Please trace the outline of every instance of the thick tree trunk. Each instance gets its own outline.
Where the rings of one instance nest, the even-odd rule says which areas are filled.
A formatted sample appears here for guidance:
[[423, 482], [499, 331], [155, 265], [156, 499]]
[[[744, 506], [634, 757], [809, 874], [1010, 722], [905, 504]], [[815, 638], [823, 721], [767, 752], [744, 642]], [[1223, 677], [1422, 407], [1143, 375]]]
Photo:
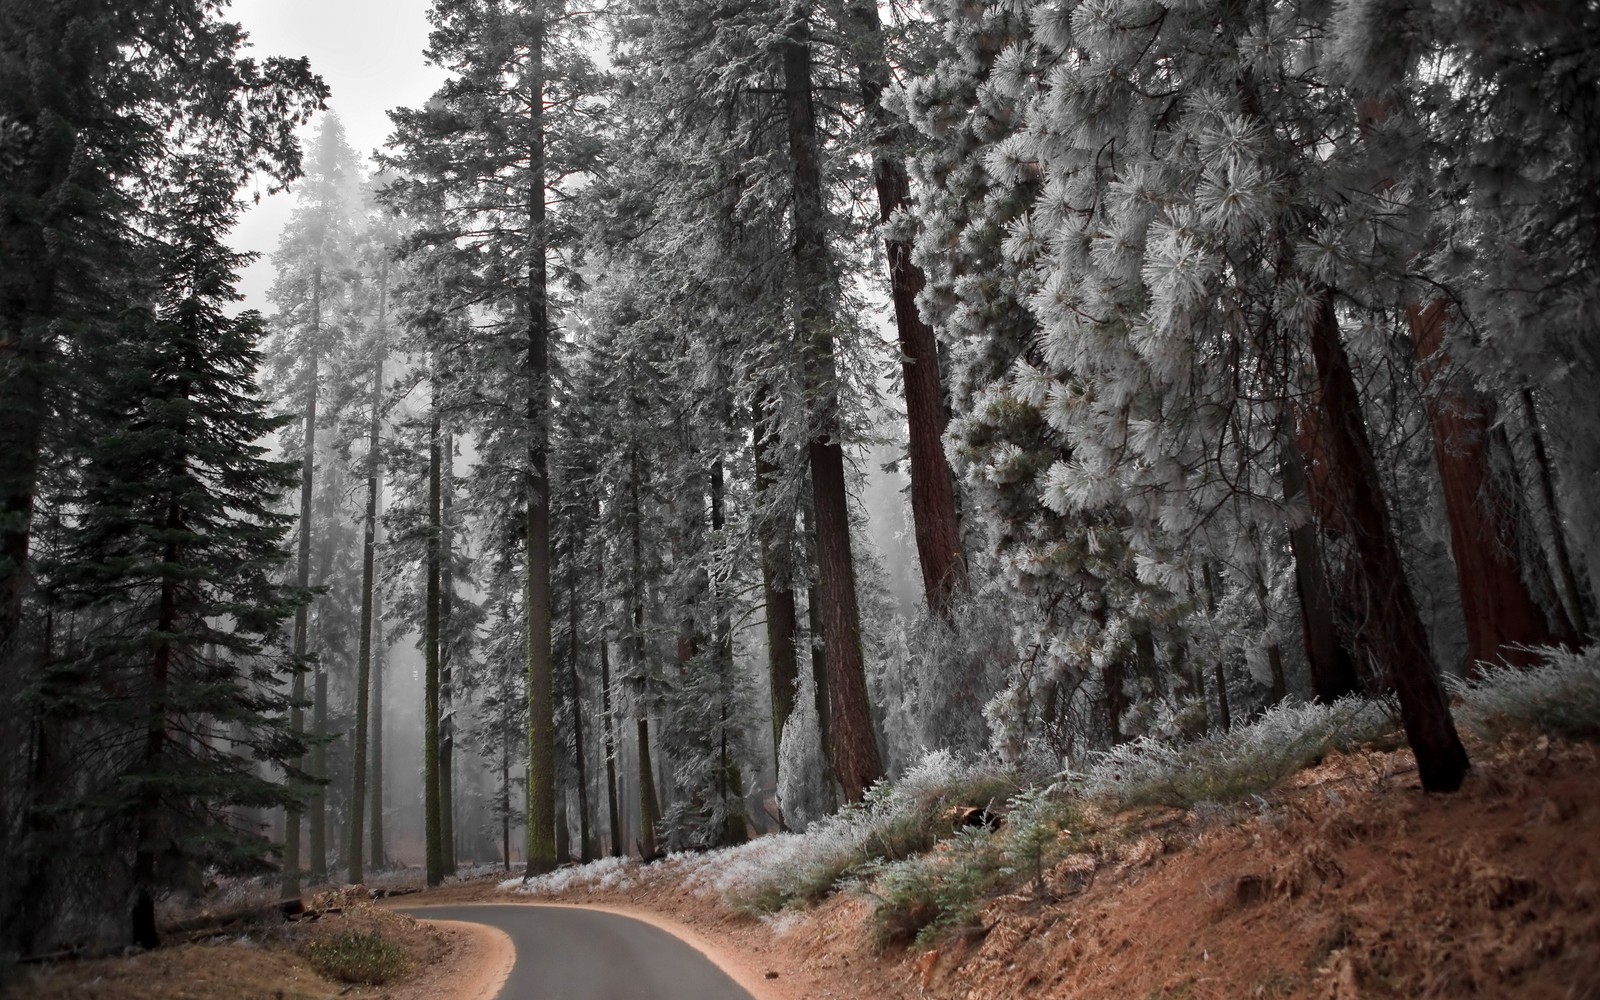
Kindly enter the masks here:
[[[807, 590], [807, 642], [816, 716], [821, 744], [825, 749], [829, 744], [830, 722], [828, 689], [827, 650], [821, 611], [822, 600], [818, 584], [814, 576]], [[817, 558], [814, 505], [809, 493], [801, 502], [802, 535], [805, 541], [805, 556], [810, 566], [815, 567]]]
[[[792, 543], [787, 551], [780, 548], [790, 541], [791, 532], [762, 531], [760, 536], [762, 585], [769, 672], [774, 762], [778, 760], [784, 724], [793, 710], [798, 677], [796, 601], [792, 587]], [[758, 505], [768, 502], [767, 494], [777, 470], [768, 456], [769, 441], [774, 431], [759, 394], [752, 401], [752, 444], [754, 460], [754, 484]]]
[[452, 645], [454, 634], [452, 623], [454, 586], [453, 569], [453, 530], [452, 526], [454, 439], [447, 429], [443, 432], [440, 474], [440, 590], [439, 599], [440, 643], [439, 653], [440, 665], [439, 786], [440, 812], [440, 839], [444, 874], [453, 875], [457, 871], [453, 785], [454, 714]]
[[1481, 662], [1530, 666], [1541, 658], [1527, 647], [1569, 642], [1575, 637], [1557, 634], [1527, 586], [1528, 573], [1522, 563], [1523, 502], [1503, 489], [1491, 469], [1492, 430], [1495, 420], [1493, 401], [1478, 391], [1453, 364], [1444, 347], [1447, 305], [1439, 298], [1424, 308], [1410, 306], [1407, 311], [1418, 369], [1423, 385], [1447, 516], [1468, 641], [1465, 669], [1470, 676]]
[[527, 375], [528, 385], [527, 557], [528, 561], [527, 614], [530, 785], [527, 825], [527, 867], [530, 874], [552, 870], [557, 863], [555, 837], [555, 744], [552, 682], [550, 500], [547, 468], [550, 392], [545, 213], [546, 172], [543, 97], [543, 59], [544, 23], [536, 19], [530, 26], [528, 75], [533, 89], [530, 107], [528, 284], [527, 293], [528, 327]]
[[[304, 450], [300, 491], [300, 520], [297, 544], [296, 584], [303, 590], [310, 585], [310, 548], [312, 529], [312, 502], [318, 396], [321, 280], [321, 269], [319, 264], [313, 272], [311, 350], [304, 421]], [[294, 738], [303, 736], [304, 726], [302, 706], [305, 700], [304, 662], [307, 652], [309, 624], [309, 603], [301, 603], [295, 613], [292, 650], [294, 670], [291, 688], [290, 730]], [[286, 811], [283, 892], [285, 896], [299, 896], [301, 874], [301, 809], [292, 805]], [[304, 758], [294, 761], [296, 768], [304, 768]]]
[[602, 715], [605, 760], [606, 788], [610, 842], [610, 855], [621, 858], [626, 853], [625, 842], [620, 822], [616, 768], [616, 741], [614, 729], [609, 658], [609, 643], [602, 634], [599, 644], [601, 667]]
[[[149, 780], [140, 783], [135, 828], [135, 849], [132, 876], [134, 899], [130, 916], [132, 941], [137, 946], [152, 950], [160, 944], [155, 919], [154, 899], [157, 891], [157, 851], [162, 835], [160, 817], [162, 793], [157, 779], [161, 771], [161, 762], [169, 737], [168, 695], [174, 646], [170, 639], [162, 639], [156, 646], [151, 660], [148, 720], [139, 771]], [[172, 636], [178, 631], [179, 579], [169, 575], [162, 580], [154, 633], [160, 636]], [[185, 530], [178, 500], [169, 501], [164, 527], [171, 536]], [[180, 566], [183, 557], [178, 541], [167, 542], [163, 557], [168, 566]], [[176, 464], [180, 475], [185, 463], [181, 458]]]
[[1319, 381], [1322, 431], [1326, 442], [1331, 495], [1345, 515], [1363, 588], [1371, 600], [1365, 633], [1376, 664], [1392, 681], [1399, 701], [1404, 729], [1417, 760], [1424, 790], [1448, 792], [1458, 790], [1470, 763], [1455, 729], [1431, 656], [1427, 637], [1404, 571], [1366, 430], [1357, 388], [1340, 336], [1331, 295], [1326, 295], [1311, 329], [1311, 347]]
[[650, 745], [649, 726], [648, 718], [641, 714], [636, 720], [636, 731], [640, 800], [640, 836], [639, 849], [643, 860], [653, 860], [657, 857], [656, 826], [659, 820], [659, 802], [656, 792]]
[[442, 834], [439, 762], [440, 694], [441, 512], [441, 446], [436, 383], [430, 434], [429, 461], [429, 513], [426, 559], [424, 646], [424, 674], [423, 767], [425, 878], [429, 887], [440, 885], [445, 874]]
[[821, 145], [815, 120], [808, 21], [803, 7], [795, 19], [794, 35], [782, 42], [785, 95], [793, 187], [794, 262], [802, 291], [798, 334], [805, 356], [806, 386], [812, 414], [812, 439], [808, 447], [816, 528], [818, 577], [824, 638], [827, 646], [830, 762], [848, 802], [859, 802], [883, 771], [868, 705], [850, 531], [838, 393], [838, 375], [828, 313], [828, 289], [837, 283], [827, 264], [826, 212], [822, 188]]
[[355, 722], [352, 751], [352, 790], [348, 807], [347, 876], [351, 884], [362, 884], [365, 875], [364, 848], [370, 701], [369, 692], [372, 682], [376, 534], [380, 471], [381, 419], [387, 307], [387, 265], [386, 261], [380, 270], [379, 311], [368, 433], [366, 509], [363, 524], [362, 583], [358, 641]]
[[[1339, 629], [1332, 586], [1327, 577], [1317, 521], [1309, 519], [1289, 529], [1290, 545], [1295, 564], [1296, 589], [1300, 605], [1303, 642], [1314, 700], [1326, 705], [1362, 689], [1355, 655]], [[1326, 463], [1301, 450], [1297, 435], [1284, 431], [1280, 433], [1280, 469], [1286, 502], [1307, 496], [1314, 510], [1321, 512], [1323, 496], [1310, 497], [1306, 469], [1311, 462]], [[1315, 419], [1307, 412], [1300, 421], [1319, 454], [1326, 449], [1317, 444]]]
[[[907, 415], [913, 524], [928, 608], [948, 619], [952, 595], [966, 586], [967, 574], [960, 536], [953, 475], [944, 453], [942, 439], [947, 423], [937, 344], [933, 329], [920, 315], [915, 300], [927, 283], [923, 271], [912, 262], [912, 241], [890, 235], [885, 241], [891, 295], [902, 359], [902, 374]], [[875, 153], [874, 173], [881, 223], [887, 227], [895, 213], [910, 206], [908, 175], [895, 146], [902, 137], [900, 127], [890, 121], [882, 106], [882, 97], [892, 81], [876, 2], [853, 2], [848, 11], [858, 27], [856, 59], [865, 110], [872, 130]]]
[[861, 646], [847, 508], [847, 498], [842, 449], [837, 443], [813, 443], [810, 448], [818, 511], [819, 587], [822, 597], [823, 630], [828, 651], [827, 690], [830, 711], [829, 756], [833, 771], [840, 783], [847, 802], [859, 802], [883, 773], [869, 708]]

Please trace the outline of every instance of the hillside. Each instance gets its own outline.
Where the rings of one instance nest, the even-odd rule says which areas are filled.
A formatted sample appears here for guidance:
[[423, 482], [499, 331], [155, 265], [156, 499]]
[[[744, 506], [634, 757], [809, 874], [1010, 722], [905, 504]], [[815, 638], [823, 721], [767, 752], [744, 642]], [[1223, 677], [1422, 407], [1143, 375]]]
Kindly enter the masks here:
[[1460, 794], [1438, 797], [1421, 792], [1409, 752], [1372, 750], [1332, 755], [1268, 795], [1236, 808], [1142, 808], [1105, 818], [1091, 850], [1065, 855], [1045, 872], [1045, 893], [1029, 884], [983, 899], [971, 919], [913, 944], [879, 945], [883, 901], [865, 890], [838, 892], [812, 908], [791, 908], [760, 918], [734, 911], [713, 888], [716, 861], [679, 855], [654, 867], [604, 861], [506, 891], [483, 885], [444, 891], [457, 895], [532, 895], [536, 900], [623, 907], [679, 921], [733, 960], [759, 965], [779, 996], [1184, 998], [1587, 997], [1600, 987], [1600, 800], [1600, 767], [1593, 744], [1540, 740], [1475, 747], [1477, 764]]

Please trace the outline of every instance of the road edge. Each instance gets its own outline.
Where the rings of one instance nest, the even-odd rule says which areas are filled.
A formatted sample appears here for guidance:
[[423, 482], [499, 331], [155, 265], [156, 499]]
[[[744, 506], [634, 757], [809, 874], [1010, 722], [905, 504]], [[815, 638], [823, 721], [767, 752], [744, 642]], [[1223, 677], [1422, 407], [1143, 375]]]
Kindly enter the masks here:
[[[711, 941], [687, 925], [642, 908], [604, 904], [588, 904], [557, 902], [515, 901], [440, 902], [434, 906], [454, 908], [468, 908], [484, 906], [533, 906], [554, 909], [585, 910], [601, 911], [650, 925], [673, 936], [698, 953], [714, 966], [723, 972], [755, 1000], [795, 1000], [789, 990], [767, 978], [765, 968], [751, 962], [742, 954]], [[412, 904], [405, 909], [419, 919], [429, 919], [421, 912], [429, 908], [430, 904]], [[462, 922], [439, 920], [437, 924], [458, 924]], [[448, 1000], [468, 1000], [451, 994]], [[503, 984], [510, 966], [499, 981]], [[493, 929], [481, 924], [472, 926]]]

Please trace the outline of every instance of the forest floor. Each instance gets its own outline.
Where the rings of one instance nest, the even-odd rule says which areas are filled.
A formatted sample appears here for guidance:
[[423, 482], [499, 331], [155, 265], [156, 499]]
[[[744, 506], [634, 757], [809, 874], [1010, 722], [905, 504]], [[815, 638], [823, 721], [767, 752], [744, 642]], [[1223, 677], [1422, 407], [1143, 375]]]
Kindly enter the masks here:
[[408, 898], [420, 903], [515, 900], [606, 906], [678, 928], [720, 962], [738, 967], [741, 981], [765, 982], [761, 1000], [841, 997], [910, 998], [1311, 998], [1323, 999], [1469, 997], [1600, 1000], [1600, 763], [1595, 745], [1540, 741], [1475, 748], [1475, 767], [1458, 795], [1423, 794], [1409, 752], [1365, 752], [1330, 757], [1251, 806], [1233, 810], [1136, 809], [1114, 818], [1117, 834], [1098, 855], [1070, 856], [1047, 873], [1043, 896], [1030, 889], [986, 901], [974, 926], [952, 932], [930, 948], [874, 948], [871, 897], [839, 892], [815, 907], [759, 919], [731, 911], [714, 894], [670, 878], [636, 877], [628, 887], [575, 887], [531, 897], [497, 888], [493, 881], [448, 887]]
[[[41, 965], [28, 972], [13, 994], [26, 1000], [400, 1000], [493, 1000], [510, 968], [515, 952], [505, 934], [477, 924], [420, 921], [373, 905], [360, 904], [310, 920], [261, 926], [200, 941], [181, 941], [183, 935], [168, 934], [169, 944], [153, 951], [124, 956]], [[361, 969], [370, 956], [356, 941], [376, 937], [390, 945], [389, 979], [378, 985], [359, 985], [341, 979], [334, 968]]]
[[[732, 910], [700, 880], [677, 877], [671, 864], [627, 867], [626, 877], [534, 895], [501, 887], [498, 876], [481, 876], [240, 941], [181, 945], [134, 957], [62, 964], [24, 984], [21, 996], [45, 1000], [87, 997], [121, 1000], [318, 1000], [338, 996], [372, 1000], [476, 1000], [492, 996], [509, 960], [505, 944], [467, 924], [420, 925], [386, 907], [478, 902], [598, 905], [649, 920], [687, 939], [765, 1000], [840, 998], [1114, 998], [1118, 1000], [1274, 998], [1329, 1000], [1471, 997], [1600, 1000], [1600, 754], [1594, 744], [1542, 740], [1473, 746], [1474, 767], [1458, 795], [1423, 794], [1409, 753], [1369, 751], [1328, 757], [1268, 795], [1235, 809], [1138, 809], [1102, 819], [1095, 852], [1068, 856], [1045, 873], [1043, 893], [1034, 886], [986, 900], [973, 923], [920, 948], [874, 946], [873, 897], [842, 891], [813, 906], [758, 918]], [[351, 988], [319, 977], [305, 958], [309, 942], [344, 927], [376, 930], [405, 947], [409, 974], [388, 986]]]

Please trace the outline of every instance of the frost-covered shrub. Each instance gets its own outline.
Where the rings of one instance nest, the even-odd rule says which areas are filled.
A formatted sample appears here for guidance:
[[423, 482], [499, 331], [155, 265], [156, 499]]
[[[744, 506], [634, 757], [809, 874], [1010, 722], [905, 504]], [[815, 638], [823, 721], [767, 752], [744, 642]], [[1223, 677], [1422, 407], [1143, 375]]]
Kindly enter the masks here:
[[1583, 739], [1600, 737], [1600, 645], [1575, 653], [1555, 648], [1544, 653], [1546, 664], [1529, 670], [1506, 666], [1484, 668], [1477, 677], [1469, 681], [1451, 679], [1449, 683], [1460, 700], [1458, 713], [1465, 722], [1485, 738], [1494, 738], [1514, 729], [1532, 730], [1556, 736]]
[[970, 707], [984, 705], [1006, 684], [1008, 669], [1018, 656], [1013, 640], [1015, 621], [1027, 611], [1015, 594], [999, 586], [990, 585], [954, 594], [947, 619], [924, 608], [914, 620], [902, 623], [893, 636], [876, 688], [885, 705], [883, 728], [892, 761], [911, 761], [932, 748], [948, 748], [960, 753], [977, 753], [987, 749], [989, 738], [987, 719]]
[[498, 889], [537, 895], [555, 895], [573, 888], [607, 889], [632, 885], [639, 881], [647, 870], [632, 858], [604, 857], [588, 864], [560, 868], [547, 874], [529, 879], [515, 877], [500, 882]]
[[814, 683], [809, 676], [803, 676], [797, 688], [793, 708], [783, 726], [778, 757], [776, 793], [780, 810], [787, 826], [792, 830], [803, 832], [815, 821], [830, 813], [834, 805], [821, 738], [816, 708]]
[[1143, 737], [1102, 753], [1084, 780], [1086, 794], [1109, 796], [1121, 806], [1156, 804], [1188, 808], [1201, 801], [1231, 802], [1265, 791], [1334, 749], [1346, 750], [1391, 735], [1395, 726], [1380, 704], [1349, 697], [1331, 705], [1285, 702], [1271, 708], [1255, 721], [1181, 745]]
[[794, 901], [813, 901], [823, 897], [851, 872], [877, 859], [899, 860], [925, 850], [954, 831], [951, 807], [998, 805], [1017, 791], [1016, 776], [992, 763], [970, 761], [944, 750], [927, 754], [895, 782], [881, 782], [870, 790], [863, 802], [813, 823], [805, 834], [773, 846], [761, 864], [752, 864], [736, 884], [730, 884], [723, 896], [736, 907], [754, 912], [768, 912]]

